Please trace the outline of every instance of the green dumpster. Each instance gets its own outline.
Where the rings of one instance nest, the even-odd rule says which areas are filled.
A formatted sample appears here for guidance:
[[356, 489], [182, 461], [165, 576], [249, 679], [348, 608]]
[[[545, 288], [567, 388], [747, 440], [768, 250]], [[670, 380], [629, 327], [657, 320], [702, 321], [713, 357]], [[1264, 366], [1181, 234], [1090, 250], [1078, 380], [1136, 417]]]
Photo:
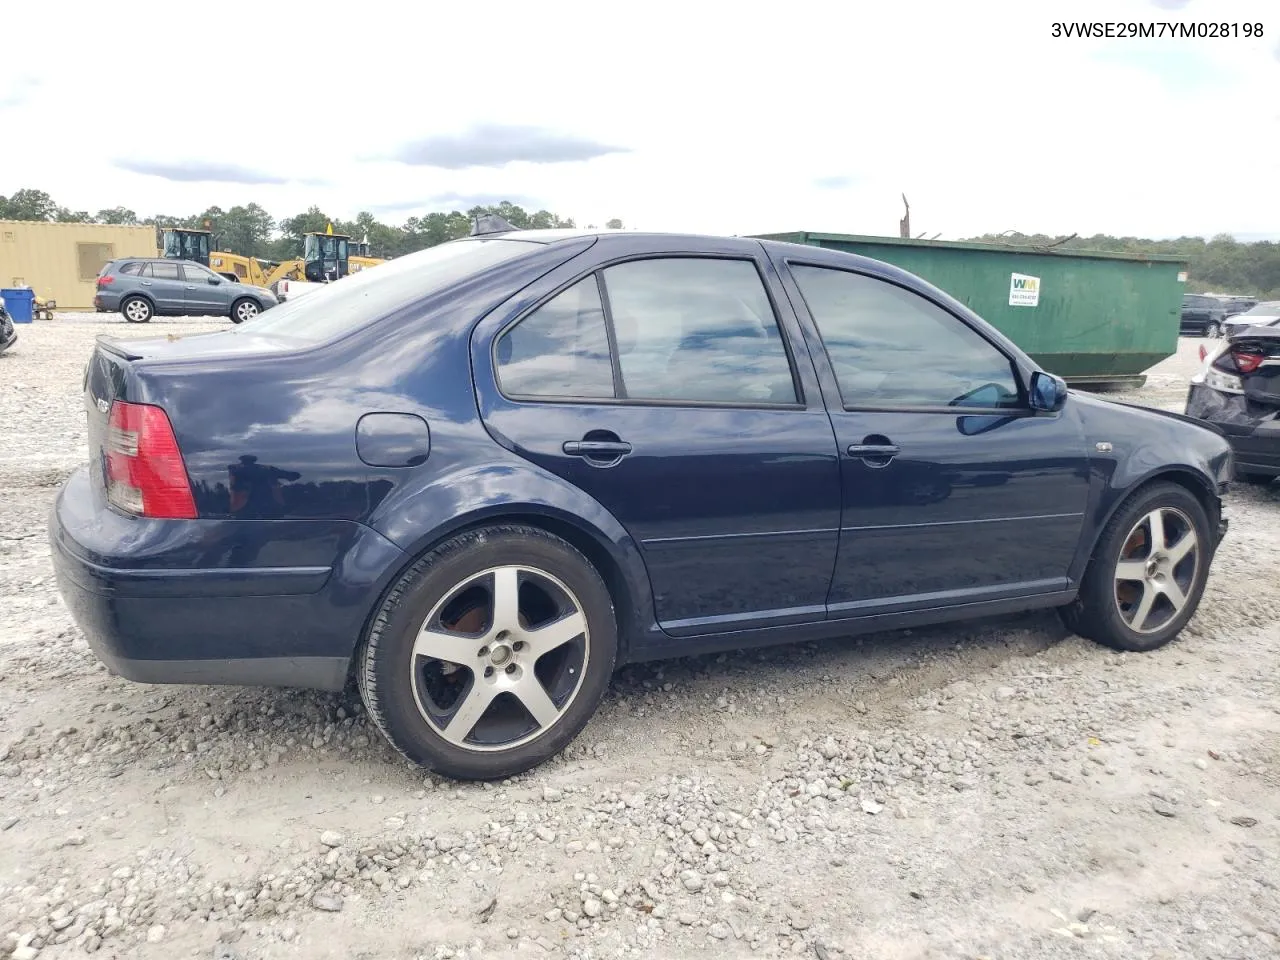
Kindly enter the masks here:
[[919, 276], [956, 298], [1005, 334], [1047, 370], [1077, 384], [1141, 384], [1144, 371], [1176, 352], [1181, 304], [1188, 264], [1176, 256], [1127, 254], [965, 242], [937, 241], [805, 232], [754, 235], [763, 238], [846, 251], [889, 263]]

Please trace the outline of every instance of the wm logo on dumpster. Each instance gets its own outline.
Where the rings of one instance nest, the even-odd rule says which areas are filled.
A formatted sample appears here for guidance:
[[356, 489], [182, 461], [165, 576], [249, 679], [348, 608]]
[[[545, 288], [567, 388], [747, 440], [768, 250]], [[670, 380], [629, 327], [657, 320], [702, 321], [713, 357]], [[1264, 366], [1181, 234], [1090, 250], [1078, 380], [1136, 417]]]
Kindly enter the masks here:
[[1010, 281], [1009, 306], [1037, 306], [1040, 288], [1040, 278], [1021, 274], [1013, 273]]

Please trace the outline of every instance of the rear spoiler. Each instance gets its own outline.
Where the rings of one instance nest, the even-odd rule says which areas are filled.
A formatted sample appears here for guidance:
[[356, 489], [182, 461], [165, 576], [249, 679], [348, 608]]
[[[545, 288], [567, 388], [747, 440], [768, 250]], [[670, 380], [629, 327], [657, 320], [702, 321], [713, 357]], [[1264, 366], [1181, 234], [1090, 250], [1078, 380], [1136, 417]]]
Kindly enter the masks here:
[[104, 351], [112, 354], [127, 361], [142, 359], [142, 355], [131, 351], [125, 342], [109, 335], [99, 334], [95, 339], [97, 346]]

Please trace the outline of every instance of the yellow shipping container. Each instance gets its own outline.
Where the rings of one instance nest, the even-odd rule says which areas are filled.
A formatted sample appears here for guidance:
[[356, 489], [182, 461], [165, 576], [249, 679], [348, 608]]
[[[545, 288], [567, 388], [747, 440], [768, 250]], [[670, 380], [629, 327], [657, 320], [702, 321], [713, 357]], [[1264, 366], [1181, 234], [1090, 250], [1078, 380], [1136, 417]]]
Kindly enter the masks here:
[[155, 227], [149, 226], [132, 226], [0, 220], [0, 287], [30, 286], [38, 297], [57, 300], [57, 310], [92, 310], [97, 276], [102, 266], [111, 259], [130, 256], [157, 256]]

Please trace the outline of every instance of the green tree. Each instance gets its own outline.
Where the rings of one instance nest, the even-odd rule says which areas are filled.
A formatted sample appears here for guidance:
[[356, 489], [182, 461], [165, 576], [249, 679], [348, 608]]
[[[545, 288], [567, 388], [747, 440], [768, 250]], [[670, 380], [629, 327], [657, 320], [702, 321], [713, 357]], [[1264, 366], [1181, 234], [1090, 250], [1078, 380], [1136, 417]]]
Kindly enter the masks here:
[[609, 229], [619, 230], [623, 229], [623, 220], [616, 218], [606, 221], [605, 227]]
[[100, 210], [95, 218], [97, 222], [104, 224], [127, 225], [137, 225], [139, 221], [136, 212], [123, 206], [119, 206], [112, 208]]
[[251, 203], [246, 206], [234, 206], [217, 219], [216, 238], [218, 249], [250, 257], [263, 257], [269, 252], [274, 221], [268, 212], [256, 203]]
[[7, 198], [0, 196], [0, 219], [39, 221], [48, 221], [54, 219], [59, 209], [49, 194], [40, 190], [24, 188], [15, 192], [12, 196]]

